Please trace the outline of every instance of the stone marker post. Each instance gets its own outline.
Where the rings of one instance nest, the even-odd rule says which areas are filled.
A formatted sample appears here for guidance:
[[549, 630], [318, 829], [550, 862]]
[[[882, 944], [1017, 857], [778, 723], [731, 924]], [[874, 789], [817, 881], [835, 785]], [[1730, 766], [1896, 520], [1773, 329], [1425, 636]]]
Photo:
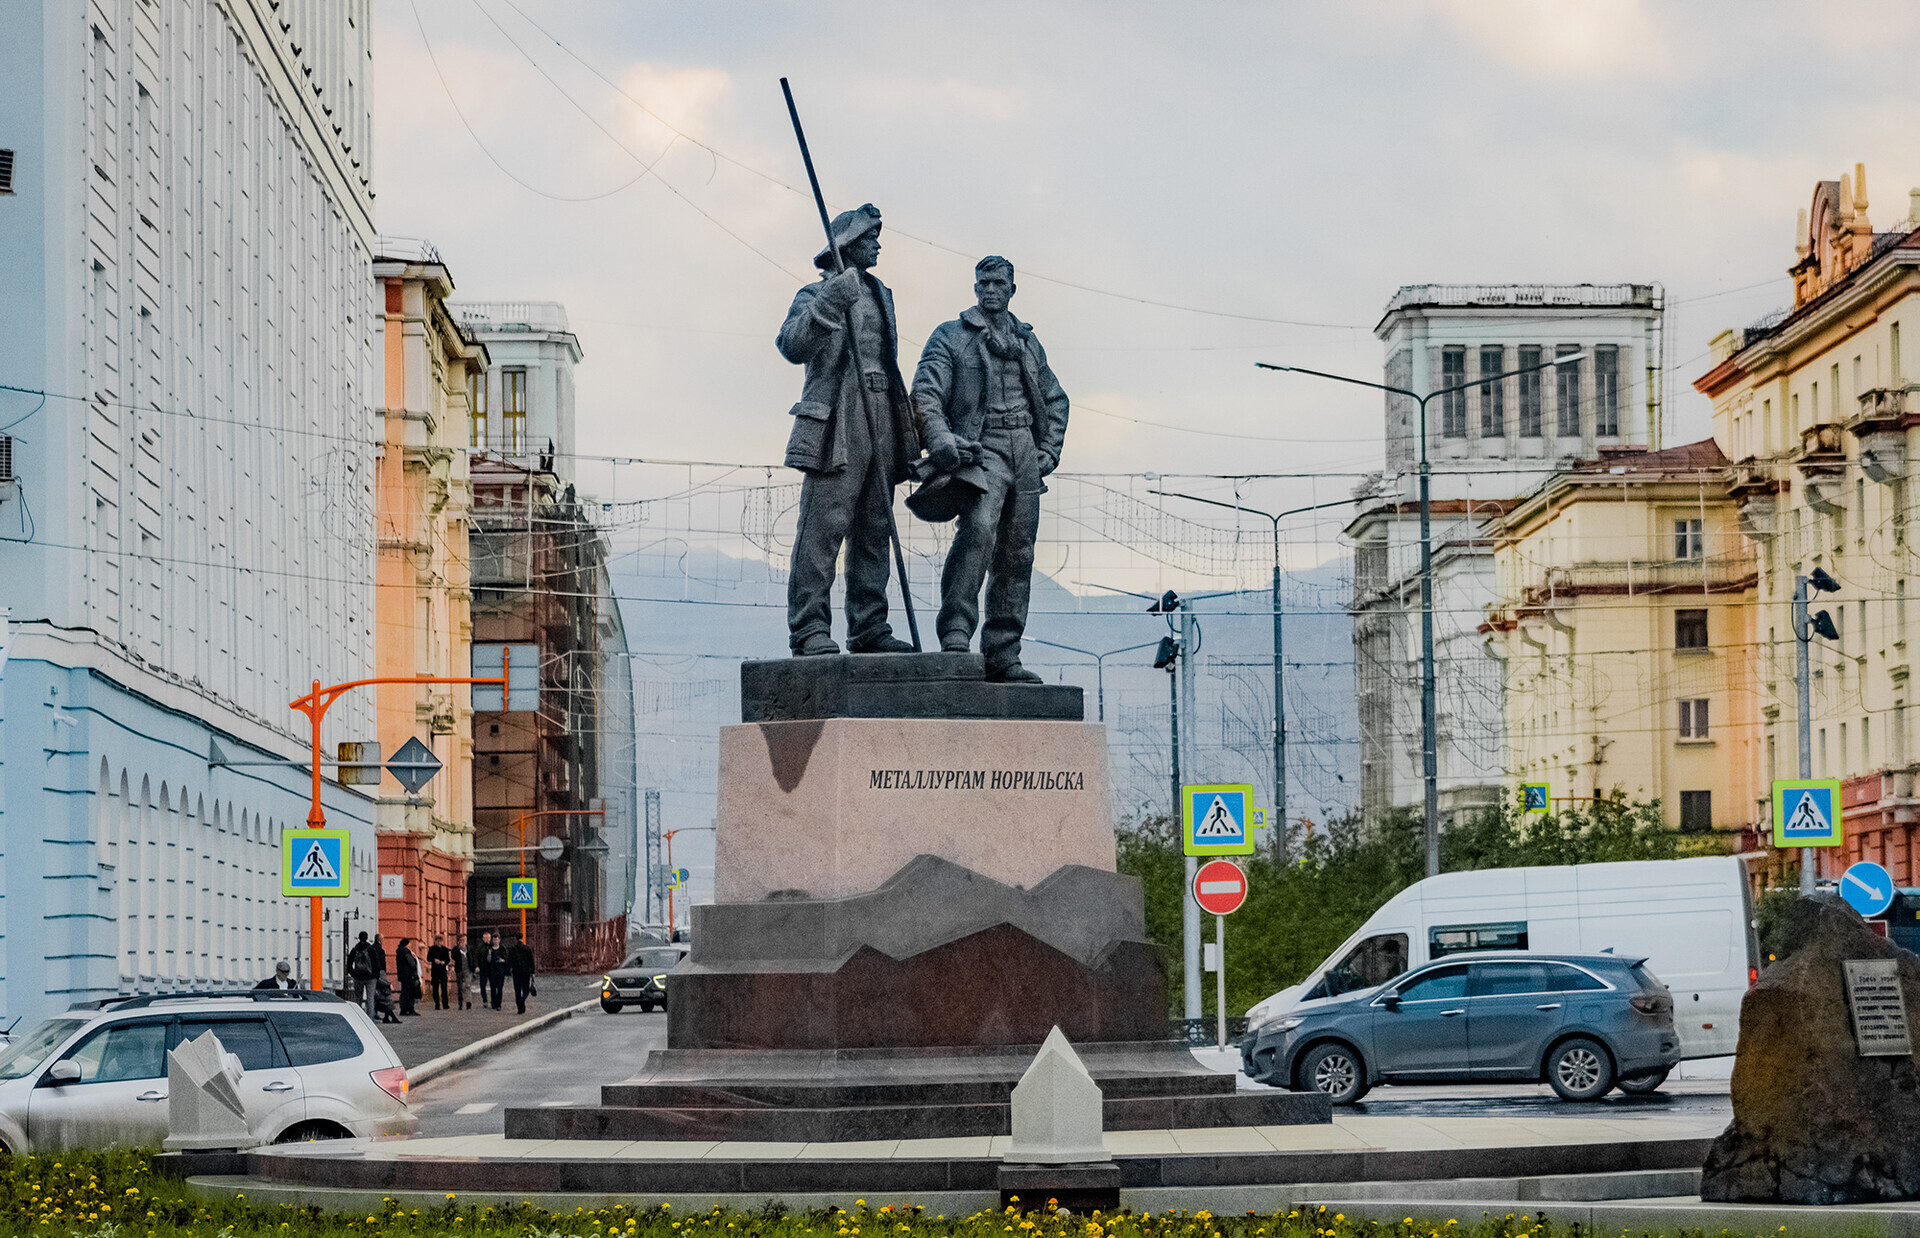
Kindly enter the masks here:
[[184, 1042], [168, 1052], [168, 1133], [163, 1144], [168, 1151], [195, 1151], [251, 1148], [260, 1142], [250, 1129], [239, 1090], [243, 1070], [237, 1057], [227, 1052], [210, 1029], [195, 1040]]

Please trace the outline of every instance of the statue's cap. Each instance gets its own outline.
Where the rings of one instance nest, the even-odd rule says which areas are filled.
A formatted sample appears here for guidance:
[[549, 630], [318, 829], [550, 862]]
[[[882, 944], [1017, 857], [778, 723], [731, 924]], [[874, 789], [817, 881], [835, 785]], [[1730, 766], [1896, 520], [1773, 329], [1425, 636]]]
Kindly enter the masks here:
[[[833, 219], [831, 229], [834, 247], [842, 250], [853, 241], [869, 232], [879, 229], [881, 225], [880, 211], [870, 203], [851, 210], [842, 212]], [[834, 264], [831, 251], [824, 246], [814, 259], [814, 266], [823, 269], [831, 268]]]

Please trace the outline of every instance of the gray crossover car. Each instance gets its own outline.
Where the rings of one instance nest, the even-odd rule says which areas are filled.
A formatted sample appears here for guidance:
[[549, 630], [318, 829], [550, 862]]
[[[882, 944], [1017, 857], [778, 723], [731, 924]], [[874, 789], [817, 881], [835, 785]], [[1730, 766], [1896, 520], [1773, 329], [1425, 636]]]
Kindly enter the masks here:
[[666, 977], [689, 952], [689, 947], [682, 944], [643, 947], [604, 976], [601, 985], [601, 1006], [608, 1013], [618, 1013], [627, 1005], [638, 1005], [643, 1012], [651, 1012], [657, 1006], [663, 1009], [667, 1006]]
[[1282, 1015], [1250, 1031], [1242, 1042], [1243, 1071], [1256, 1081], [1299, 1090], [1324, 1090], [1337, 1105], [1358, 1102], [1375, 1083], [1432, 1083], [1545, 1080], [1567, 1101], [1595, 1101], [1617, 1085], [1628, 1092], [1651, 1092], [1681, 1058], [1670, 993], [1639, 959], [1609, 955], [1550, 955], [1504, 950], [1442, 959], [1320, 1007]]

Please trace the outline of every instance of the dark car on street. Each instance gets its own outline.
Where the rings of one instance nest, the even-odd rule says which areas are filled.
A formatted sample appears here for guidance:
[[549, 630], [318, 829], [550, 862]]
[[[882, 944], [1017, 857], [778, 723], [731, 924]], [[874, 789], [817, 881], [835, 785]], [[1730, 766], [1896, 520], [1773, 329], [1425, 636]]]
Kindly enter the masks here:
[[603, 977], [600, 1000], [604, 1011], [618, 1014], [626, 1005], [638, 1005], [644, 1013], [667, 1006], [666, 977], [689, 951], [689, 947], [683, 944], [642, 947]]
[[1438, 960], [1326, 1005], [1280, 1018], [1251, 1031], [1242, 1042], [1243, 1071], [1255, 1080], [1289, 1089], [1326, 1091], [1336, 1105], [1356, 1103], [1376, 1084], [1546, 1081], [1566, 1101], [1596, 1101], [1617, 1085], [1634, 1094], [1654, 1091], [1680, 1059], [1671, 995], [1640, 959], [1609, 954], [1563, 955], [1500, 950]]

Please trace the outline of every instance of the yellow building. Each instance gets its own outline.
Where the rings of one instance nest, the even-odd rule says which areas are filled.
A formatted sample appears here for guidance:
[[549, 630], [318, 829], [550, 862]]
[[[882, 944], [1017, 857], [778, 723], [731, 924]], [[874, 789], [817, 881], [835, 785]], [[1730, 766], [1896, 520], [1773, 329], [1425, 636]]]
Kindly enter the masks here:
[[1755, 696], [1751, 605], [1757, 569], [1726, 488], [1726, 458], [1712, 439], [1666, 450], [1614, 449], [1557, 474], [1483, 526], [1494, 540], [1498, 595], [1483, 629], [1490, 649], [1503, 663], [1512, 780], [1550, 783], [1555, 800], [1577, 801], [1622, 789], [1635, 799], [1660, 799], [1671, 825], [1686, 832], [1736, 831], [1750, 820], [1757, 785], [1761, 703]]
[[[471, 601], [468, 532], [473, 493], [468, 468], [470, 378], [485, 375], [488, 352], [445, 308], [454, 286], [437, 252], [421, 242], [383, 238], [372, 268], [385, 311], [378, 335], [385, 378], [376, 482], [377, 573], [375, 634], [376, 676], [464, 677], [470, 673]], [[388, 774], [379, 790], [376, 814], [381, 876], [380, 929], [391, 949], [401, 936], [429, 942], [436, 933], [453, 937], [465, 929], [468, 877], [473, 868], [472, 721], [468, 687], [399, 684], [378, 686], [377, 723], [382, 752], [389, 759], [414, 736], [428, 746], [444, 768], [416, 794], [409, 795]]]
[[1714, 435], [1734, 461], [1728, 483], [1760, 567], [1754, 633], [1762, 645], [1764, 777], [1794, 777], [1798, 768], [1794, 638], [1789, 610], [1797, 576], [1824, 568], [1843, 587], [1814, 601], [1834, 619], [1839, 641], [1812, 641], [1811, 762], [1814, 776], [1845, 779], [1845, 853], [1824, 858], [1828, 868], [1864, 856], [1886, 863], [1902, 886], [1920, 881], [1912, 845], [1916, 810], [1909, 643], [1917, 634], [1906, 602], [1917, 567], [1908, 531], [1913, 430], [1920, 424], [1915, 385], [1902, 367], [1902, 338], [1920, 330], [1920, 189], [1913, 192], [1909, 215], [1891, 231], [1875, 232], [1869, 220], [1864, 168], [1850, 177], [1820, 182], [1800, 219], [1792, 310], [1714, 340], [1714, 366], [1694, 384], [1713, 401]]

